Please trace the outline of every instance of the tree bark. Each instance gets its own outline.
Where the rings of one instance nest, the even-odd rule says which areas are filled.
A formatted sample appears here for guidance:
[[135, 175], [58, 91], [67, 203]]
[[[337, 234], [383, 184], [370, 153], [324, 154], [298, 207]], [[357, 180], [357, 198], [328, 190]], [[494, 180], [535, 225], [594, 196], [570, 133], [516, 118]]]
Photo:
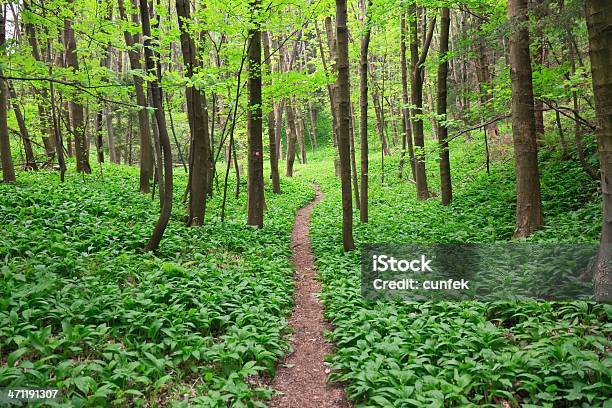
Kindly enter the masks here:
[[539, 175], [535, 126], [534, 105], [531, 62], [529, 43], [527, 0], [509, 0], [508, 5], [509, 18], [512, 29], [510, 37], [510, 64], [512, 88], [512, 124], [514, 144], [517, 200], [515, 238], [525, 237], [531, 234], [543, 224]]
[[437, 91], [438, 138], [440, 150], [440, 161], [441, 201], [442, 205], [449, 205], [452, 200], [452, 190], [448, 140], [448, 131], [447, 126], [442, 122], [447, 120], [447, 90], [448, 62], [447, 55], [449, 48], [450, 11], [448, 7], [444, 7], [441, 11], [440, 30], [440, 45], [439, 52], [441, 61], [438, 67]]
[[173, 176], [172, 155], [170, 141], [166, 125], [162, 102], [161, 90], [159, 84], [159, 78], [155, 63], [149, 12], [147, 5], [147, 0], [139, 0], [139, 7], [142, 25], [142, 32], [144, 40], [145, 66], [148, 74], [154, 78], [150, 83], [150, 90], [152, 103], [159, 135], [155, 143], [160, 203], [160, 215], [152, 233], [151, 237], [145, 247], [145, 251], [153, 251], [157, 249], [162, 238], [170, 218], [172, 208], [173, 186]]
[[368, 134], [368, 54], [371, 37], [371, 27], [368, 16], [367, 11], [372, 6], [372, 0], [368, 0], [368, 4], [364, 14], [365, 25], [363, 29], [363, 35], [361, 39], [359, 72], [360, 78], [360, 126], [361, 176], [360, 222], [367, 223], [369, 218], [368, 209], [369, 178], [368, 169], [369, 165], [368, 158], [369, 151]]
[[38, 166], [35, 158], [29, 133], [17, 99], [17, 95], [13, 87], [10, 83], [7, 83], [8, 86], [9, 96], [22, 139], [25, 156], [25, 162], [23, 168], [26, 170], [38, 170]]
[[351, 190], [350, 140], [350, 105], [349, 56], [348, 52], [349, 46], [349, 39], [347, 23], [347, 4], [346, 0], [336, 0], [336, 32], [337, 46], [336, 67], [338, 76], [336, 81], [337, 87], [338, 103], [338, 148], [340, 160], [342, 197], [342, 225], [343, 247], [345, 251], [354, 250], [353, 229], [353, 214]]
[[[150, 188], [150, 182], [153, 176], [153, 153], [151, 141], [151, 132], [149, 115], [146, 109], [147, 105], [146, 92], [143, 79], [137, 75], [133, 75], [134, 87], [135, 87], [136, 101], [140, 108], [138, 112], [140, 147], [140, 172], [139, 187], [141, 192], [148, 193]], [[138, 71], [143, 68], [140, 61], [141, 53], [135, 45], [141, 41], [137, 35], [132, 35], [127, 29], [124, 33], [124, 37], [128, 50], [128, 55], [131, 71]], [[118, 0], [118, 6], [121, 20], [128, 21], [124, 5], [123, 0]], [[138, 23], [138, 17], [135, 13], [132, 17], [132, 23]]]
[[586, 0], [585, 6], [588, 31], [593, 87], [598, 122], [596, 131], [600, 158], [601, 187], [603, 199], [603, 218], [598, 262], [594, 274], [595, 299], [608, 302], [612, 299], [612, 152], [612, 75], [612, 50], [610, 46], [610, 40], [612, 32], [612, 4], [607, 0]]
[[[281, 193], [279, 172], [278, 167], [278, 152], [276, 144], [276, 129], [274, 104], [270, 104], [272, 105], [267, 117], [268, 121], [269, 156], [270, 162], [270, 175], [272, 182], [272, 187], [273, 193], [279, 194]], [[264, 51], [264, 57], [266, 61], [266, 71], [269, 75], [271, 71], [270, 50], [270, 34], [265, 30], [262, 34], [263, 47]]]
[[295, 121], [291, 100], [287, 99], [285, 102], [286, 134], [286, 177], [293, 177], [293, 169], [295, 160], [296, 150], [296, 138], [297, 140]]
[[[210, 142], [208, 120], [208, 113], [206, 107], [205, 94], [191, 85], [185, 88], [186, 93], [188, 120], [191, 133], [192, 148], [190, 152], [189, 187], [188, 226], [201, 226], [204, 222], [206, 206], [206, 196], [208, 192], [210, 161]], [[197, 65], [197, 51], [195, 42], [191, 36], [189, 24], [191, 20], [189, 0], [176, 0], [177, 15], [179, 22], [181, 48], [187, 77], [191, 80], [194, 74], [194, 69]]]
[[408, 82], [408, 73], [406, 57], [406, 33], [407, 29], [405, 15], [402, 11], [400, 18], [400, 63], [402, 86], [402, 148], [399, 165], [398, 174], [400, 178], [402, 177], [405, 159], [406, 149], [408, 151], [411, 169], [412, 178], [416, 180], [415, 169], [415, 161], [411, 125], [411, 121], [409, 111]]
[[[70, 115], [70, 123], [74, 139], [77, 167], [77, 172], [91, 173], [91, 169], [89, 161], [89, 154], [86, 139], [84, 121], [84, 111], [81, 102], [73, 99], [71, 99], [68, 104]], [[79, 67], [78, 58], [76, 52], [76, 41], [71, 18], [64, 18], [64, 37], [65, 59], [66, 66], [78, 73]], [[68, 3], [71, 4], [75, 0], [69, 0]]]
[[350, 149], [351, 169], [353, 188], [353, 193], [355, 202], [355, 206], [359, 211], [360, 209], [359, 176], [356, 164], [355, 139], [355, 120], [354, 109], [351, 101], [350, 108]]
[[[2, 165], [3, 181], [6, 183], [14, 182], [16, 179], [10, 144], [9, 132], [7, 123], [8, 105], [8, 92], [7, 85], [5, 80], [0, 80], [0, 150]], [[1, 20], [5, 20], [3, 16]]]
[[[8, 88], [6, 80], [0, 78], [0, 153], [2, 166], [3, 180], [6, 183], [15, 182], [16, 179], [11, 149], [7, 119], [8, 109]], [[5, 53], [6, 33], [6, 5], [0, 5], [0, 52]], [[0, 69], [0, 76], [2, 73]]]
[[[38, 101], [37, 106], [43, 136], [42, 137], [45, 153], [50, 163], [52, 162], [55, 155], [55, 131], [52, 126], [53, 120], [49, 113], [49, 109], [42, 103]], [[35, 28], [33, 24], [29, 22], [25, 22], [24, 24], [30, 46], [32, 50], [32, 54], [35, 60], [39, 62], [44, 62], [40, 50]], [[46, 88], [42, 87], [38, 92], [43, 101], [49, 100], [49, 96]], [[30, 12], [29, 6], [27, 2], [24, 2], [24, 12]]]
[[413, 107], [411, 116], [412, 116], [415, 152], [415, 169], [417, 196], [418, 200], [424, 200], [429, 197], [429, 193], [427, 183], [425, 165], [424, 142], [424, 134], [423, 121], [420, 117], [423, 111], [423, 65], [425, 62], [433, 34], [433, 30], [435, 25], [435, 19], [431, 20], [427, 34], [423, 41], [424, 45], [420, 55], [418, 49], [419, 42], [418, 31], [417, 13], [416, 4], [410, 5], [411, 25], [411, 40], [410, 44], [412, 71], [411, 92], [411, 96]]
[[249, 43], [248, 48], [248, 74], [247, 85], [248, 95], [247, 118], [248, 153], [248, 192], [247, 196], [248, 204], [247, 225], [255, 226], [259, 228], [263, 227], [264, 196], [263, 163], [262, 118], [262, 86], [261, 55], [262, 51], [261, 42], [260, 16], [261, 0], [250, 0], [251, 25], [248, 32]]

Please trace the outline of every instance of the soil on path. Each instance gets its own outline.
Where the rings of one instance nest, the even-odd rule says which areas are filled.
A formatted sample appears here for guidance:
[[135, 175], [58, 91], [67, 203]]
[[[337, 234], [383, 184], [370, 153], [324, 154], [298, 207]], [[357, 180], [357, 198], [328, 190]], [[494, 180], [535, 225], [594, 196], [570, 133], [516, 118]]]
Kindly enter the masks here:
[[343, 408], [352, 406], [346, 401], [344, 391], [340, 386], [326, 383], [326, 378], [329, 371], [324, 363], [324, 357], [332, 351], [333, 345], [323, 337], [322, 332], [331, 330], [331, 325], [323, 318], [323, 308], [317, 296], [321, 291], [321, 285], [316, 279], [316, 273], [309, 235], [310, 216], [315, 205], [321, 200], [323, 195], [318, 186], [315, 185], [316, 197], [311, 203], [297, 212], [292, 234], [292, 259], [295, 269], [295, 291], [294, 296], [295, 306], [289, 323], [293, 328], [292, 346], [294, 351], [286, 356], [279, 366], [271, 386], [282, 393], [274, 398], [268, 405], [273, 408], [325, 408], [338, 407]]

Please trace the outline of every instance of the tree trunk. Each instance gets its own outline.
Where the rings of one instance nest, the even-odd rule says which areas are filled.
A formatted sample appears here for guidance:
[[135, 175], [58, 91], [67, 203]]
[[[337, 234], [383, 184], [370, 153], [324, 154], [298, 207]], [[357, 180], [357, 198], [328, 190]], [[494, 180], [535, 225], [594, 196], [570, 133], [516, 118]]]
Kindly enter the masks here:
[[510, 36], [510, 62], [512, 89], [512, 124], [514, 144], [517, 200], [515, 238], [526, 237], [542, 226], [543, 222], [541, 205], [540, 182], [538, 167], [537, 147], [535, 127], [534, 105], [531, 62], [529, 44], [527, 0], [509, 0], [508, 7], [510, 24], [513, 29]]
[[610, 46], [610, 37], [612, 26], [612, 4], [607, 0], [586, 0], [586, 16], [588, 31], [593, 87], [598, 122], [596, 131], [600, 158], [601, 187], [603, 198], [603, 218], [598, 262], [594, 275], [595, 298], [599, 301], [609, 302], [612, 298], [612, 275], [611, 271], [612, 251], [612, 75], [612, 50]]
[[293, 169], [295, 160], [296, 138], [296, 131], [295, 120], [291, 100], [287, 99], [285, 102], [286, 126], [286, 177], [293, 177]]
[[355, 120], [354, 109], [351, 101], [350, 108], [350, 148], [351, 170], [353, 187], [353, 191], [355, 203], [355, 206], [359, 211], [360, 207], [360, 199], [358, 175], [358, 171], [356, 165], [355, 138]]
[[[133, 78], [137, 103], [140, 107], [138, 112], [140, 147], [140, 191], [144, 193], [148, 193], [150, 188], [150, 182], [153, 176], [153, 152], [151, 142], [151, 132], [149, 115], [146, 109], [147, 105], [146, 94], [144, 87], [144, 80], [139, 76], [134, 73]], [[132, 35], [127, 29], [124, 33], [125, 42], [129, 49], [128, 54], [131, 70], [137, 72], [143, 68], [140, 61], [141, 53], [135, 45], [140, 41], [137, 35]], [[123, 0], [118, 0], [118, 6], [121, 19], [127, 22], [127, 17], [124, 6]], [[132, 17], [132, 23], [138, 23], [138, 17], [135, 13]]]
[[[77, 100], [71, 99], [68, 103], [70, 115], [70, 122], [75, 144], [76, 164], [77, 172], [91, 173], [91, 169], [89, 161], [89, 154], [86, 141], [84, 121], [84, 111], [81, 102]], [[79, 67], [78, 58], [76, 52], [76, 41], [71, 19], [67, 17], [64, 21], [64, 38], [65, 58], [66, 66], [78, 73]], [[74, 0], [69, 0], [70, 5]]]
[[440, 30], [440, 47], [439, 52], [441, 61], [438, 67], [437, 92], [438, 138], [440, 149], [440, 161], [441, 201], [442, 205], [449, 205], [452, 199], [452, 190], [450, 164], [448, 143], [447, 139], [448, 135], [448, 130], [443, 121], [447, 120], [447, 90], [448, 62], [447, 55], [449, 48], [450, 11], [448, 7], [444, 7], [441, 11]]
[[[272, 184], [272, 189], [274, 193], [279, 194], [281, 193], [278, 165], [278, 152], [276, 144], [276, 132], [275, 113], [274, 104], [272, 104], [270, 112], [268, 112], [268, 132], [269, 146], [270, 168]], [[266, 63], [265, 67], [268, 74], [271, 72], [270, 49], [270, 34], [265, 30], [262, 34], [262, 39], [264, 52], [264, 56]]]
[[[8, 88], [6, 80], [0, 78], [0, 153], [2, 165], [3, 181], [7, 183], [16, 181], [15, 173], [11, 150], [7, 119], [8, 109]], [[0, 52], [5, 53], [6, 33], [6, 5], [0, 5]], [[2, 73], [0, 69], [0, 76]]]
[[412, 105], [414, 106], [411, 114], [412, 118], [415, 151], [415, 171], [417, 194], [417, 198], [420, 200], [428, 199], [429, 195], [426, 176], [424, 148], [424, 133], [423, 122], [421, 118], [423, 103], [423, 65], [425, 62], [431, 41], [435, 24], [435, 20], [432, 20], [429, 25], [429, 30], [426, 37], [424, 37], [424, 46], [419, 57], [418, 47], [419, 41], [418, 34], [416, 5], [410, 5], [411, 25], [411, 40], [410, 44], [412, 71], [411, 92]]
[[[42, 138], [46, 156], [48, 157], [49, 163], [51, 163], [55, 155], [55, 132], [52, 126], [53, 120], [49, 113], [49, 109], [42, 103], [38, 101], [37, 105], [42, 133], [43, 134]], [[44, 62], [42, 58], [34, 25], [28, 22], [24, 24], [30, 46], [32, 50], [32, 54], [35, 60], [39, 62]], [[47, 101], [49, 96], [46, 88], [42, 88], [38, 92], [43, 101]], [[24, 10], [28, 12], [30, 11], [27, 3], [24, 3]]]
[[23, 168], [26, 170], [38, 170], [38, 168], [34, 154], [30, 137], [24, 118], [18, 103], [16, 92], [10, 83], [7, 83], [8, 86], [9, 96], [22, 139], [25, 155], [25, 162]]
[[369, 162], [368, 161], [369, 148], [368, 137], [368, 54], [371, 35], [371, 27], [368, 16], [367, 10], [371, 8], [372, 0], [368, 0], [367, 8], [364, 12], [364, 20], [365, 22], [364, 33], [361, 39], [359, 75], [360, 75], [360, 139], [361, 161], [361, 188], [360, 211], [360, 222], [367, 223], [369, 218], [368, 209], [369, 176], [368, 171]]
[[[192, 147], [190, 151], [189, 188], [189, 209], [187, 225], [192, 226], [201, 226], [204, 222], [206, 203], [206, 196], [208, 192], [210, 161], [210, 143], [208, 119], [208, 113], [206, 107], [206, 101], [204, 93], [190, 85], [186, 90], [188, 120], [191, 133]], [[181, 47], [187, 77], [191, 79], [194, 74], [194, 68], [197, 64], [197, 49], [194, 41], [190, 34], [191, 29], [188, 25], [191, 21], [189, 0], [176, 0], [177, 15], [179, 23]]]
[[317, 146], [317, 108], [315, 104], [311, 101], [308, 105], [309, 109], [310, 129], [310, 133], [312, 140], [312, 147], [313, 153]]
[[305, 128], [302, 111], [300, 108], [296, 107], [294, 111], [294, 115], [295, 119], [297, 140], [299, 144], [300, 150], [301, 163], [306, 165], [307, 159], [306, 145], [305, 136]]
[[415, 162], [413, 144], [411, 125], [409, 110], [408, 83], [408, 73], [406, 57], [406, 32], [407, 30], [405, 18], [405, 14], [403, 12], [400, 17], [400, 62], [402, 86], [402, 148], [398, 172], [399, 177], [401, 178], [404, 166], [406, 150], [408, 151], [411, 169], [412, 178], [416, 180], [415, 171]]
[[147, 0], [139, 0], [139, 7], [142, 25], [142, 32], [144, 40], [145, 64], [146, 70], [149, 75], [153, 77], [150, 83], [150, 90], [152, 103], [159, 135], [155, 143], [160, 203], [160, 215], [152, 233], [151, 237], [145, 247], [145, 251], [153, 251], [157, 249], [162, 238], [170, 218], [172, 206], [173, 188], [173, 176], [172, 155], [170, 141], [166, 125], [162, 102], [161, 90], [159, 84], [160, 79], [157, 72], [154, 56], [149, 12], [147, 5]]
[[282, 160], [283, 156], [282, 140], [281, 136], [282, 132], [282, 122], [283, 102], [282, 100], [274, 105], [274, 114], [275, 132], [275, 136], [277, 151], [277, 156], [278, 160]]
[[261, 0], [250, 0], [251, 27], [248, 32], [249, 43], [248, 48], [248, 75], [247, 84], [248, 96], [247, 119], [248, 153], [248, 182], [247, 207], [248, 211], [247, 224], [261, 228], [263, 227], [264, 196], [263, 157], [262, 124], [262, 83], [261, 56], [262, 50], [261, 43], [260, 18]]
[[343, 247], [345, 251], [354, 250], [353, 229], [353, 213], [351, 191], [350, 139], [350, 105], [349, 56], [348, 52], [349, 46], [349, 39], [347, 23], [347, 4], [346, 0], [336, 0], [336, 28], [337, 50], [336, 65], [338, 77], [336, 82], [337, 86], [338, 106], [338, 147], [340, 160], [341, 174], [342, 202], [342, 225]]
[[111, 109], [107, 106], [104, 110], [105, 123], [106, 125], [107, 141], [109, 152], [109, 158], [112, 163], [118, 163], [117, 152], [115, 146], [114, 134], [113, 123], [113, 115]]

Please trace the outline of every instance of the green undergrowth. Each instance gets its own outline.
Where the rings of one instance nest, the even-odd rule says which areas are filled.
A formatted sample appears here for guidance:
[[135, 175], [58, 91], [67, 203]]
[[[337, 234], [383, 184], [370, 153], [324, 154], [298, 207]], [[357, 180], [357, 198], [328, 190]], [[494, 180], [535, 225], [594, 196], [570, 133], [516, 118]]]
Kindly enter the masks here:
[[174, 212], [158, 253], [140, 253], [151, 232], [159, 211], [157, 200], [137, 192], [137, 170], [106, 164], [101, 175], [82, 177], [69, 172], [65, 183], [60, 185], [56, 172], [19, 173], [16, 185], [0, 185], [0, 387], [59, 387], [65, 406], [262, 406], [272, 392], [258, 383], [259, 374], [273, 375], [276, 361], [288, 350], [286, 319], [292, 308], [292, 268], [289, 261], [291, 229], [296, 209], [315, 196], [305, 180], [282, 181], [283, 195], [272, 195], [267, 182], [265, 227], [259, 230], [245, 226], [246, 217], [244, 188], [239, 200], [234, 199], [231, 179], [224, 225], [218, 217], [222, 192], [209, 201], [206, 226], [199, 228], [184, 227], [185, 206], [181, 202], [186, 177], [177, 169]]
[[[362, 225], [356, 212], [354, 235], [358, 249], [345, 255], [341, 250], [341, 202], [339, 180], [333, 176], [333, 162], [321, 160], [315, 162], [301, 174], [319, 183], [326, 197], [313, 212], [311, 231], [316, 264], [321, 276], [326, 317], [336, 326], [330, 336], [338, 348], [329, 360], [332, 370], [330, 380], [344, 382], [349, 399], [361, 407], [448, 407], [452, 406], [609, 407], [612, 396], [612, 377], [610, 307], [583, 302], [558, 303], [536, 302], [432, 302], [378, 303], [363, 301], [360, 292], [359, 246], [366, 243], [461, 242], [493, 242], [511, 240], [514, 224], [515, 198], [512, 162], [505, 157], [493, 162], [489, 176], [484, 168], [480, 142], [473, 141], [464, 145], [452, 145], [451, 164], [453, 173], [454, 201], [450, 207], [440, 206], [438, 198], [417, 202], [414, 185], [397, 177], [397, 156], [385, 159], [385, 183], [381, 183], [380, 159], [377, 154], [370, 157], [370, 221]], [[573, 160], [561, 160], [555, 153], [541, 152], [542, 194], [546, 225], [529, 239], [538, 242], [597, 242], [602, 212], [596, 186]], [[438, 190], [437, 164], [431, 156], [427, 164], [430, 187], [434, 192]]]

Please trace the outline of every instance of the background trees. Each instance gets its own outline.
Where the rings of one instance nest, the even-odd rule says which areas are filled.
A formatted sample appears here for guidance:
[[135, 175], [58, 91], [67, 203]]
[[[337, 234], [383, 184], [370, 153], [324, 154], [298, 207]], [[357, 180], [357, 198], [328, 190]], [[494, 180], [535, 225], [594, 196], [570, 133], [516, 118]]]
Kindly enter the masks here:
[[[74, 153], [77, 172], [103, 172], [104, 165], [90, 166], [89, 151], [97, 151], [100, 163], [106, 151], [116, 161], [139, 163], [141, 192], [162, 192], [163, 168], [176, 165], [188, 170], [189, 180], [185, 195], [188, 225], [201, 225], [206, 217], [205, 198], [226, 191], [230, 173], [236, 175], [235, 194], [246, 181], [250, 207], [263, 217], [263, 194], [267, 177], [255, 176], [269, 157], [272, 192], [281, 192], [280, 165], [290, 177], [310, 163], [313, 151], [331, 146], [338, 177], [342, 178], [345, 126], [348, 130], [348, 175], [353, 196], [350, 207], [360, 209], [360, 221], [367, 222], [371, 184], [388, 181], [388, 167], [398, 158], [397, 174], [416, 186], [419, 199], [440, 196], [441, 203], [449, 204], [452, 189], [449, 153], [460, 142], [482, 150], [482, 171], [498, 163], [514, 159], [517, 195], [515, 237], [528, 236], [542, 225], [537, 149], [562, 151], [563, 160], [577, 160], [590, 177], [599, 178], [599, 162], [594, 140], [596, 102], [590, 84], [591, 59], [587, 51], [587, 33], [582, 0], [444, 2], [380, 0], [347, 2], [347, 50], [341, 50], [335, 7], [329, 2], [295, 4], [282, 0], [261, 4], [256, 14], [252, 5], [174, 1], [144, 2], [151, 18], [151, 38], [145, 38], [140, 3], [123, 0], [56, 0], [49, 2], [6, 3], [7, 38], [1, 60], [11, 103], [5, 103], [8, 133], [2, 137], [4, 177], [11, 180], [9, 158], [24, 168], [64, 167], [63, 156]], [[158, 86], [168, 134], [167, 151], [163, 149], [164, 131], [158, 123], [154, 83]], [[371, 177], [370, 155], [381, 156], [380, 179]], [[262, 33], [261, 50], [250, 39], [256, 31]], [[153, 67], [146, 67], [145, 49], [152, 51]], [[256, 77], [261, 79], [261, 101], [257, 96]], [[424, 165], [433, 157], [439, 158], [439, 166]], [[259, 117], [267, 117], [267, 125], [259, 131]], [[512, 132], [514, 157], [508, 156]], [[348, 57], [338, 64], [341, 51]]]

